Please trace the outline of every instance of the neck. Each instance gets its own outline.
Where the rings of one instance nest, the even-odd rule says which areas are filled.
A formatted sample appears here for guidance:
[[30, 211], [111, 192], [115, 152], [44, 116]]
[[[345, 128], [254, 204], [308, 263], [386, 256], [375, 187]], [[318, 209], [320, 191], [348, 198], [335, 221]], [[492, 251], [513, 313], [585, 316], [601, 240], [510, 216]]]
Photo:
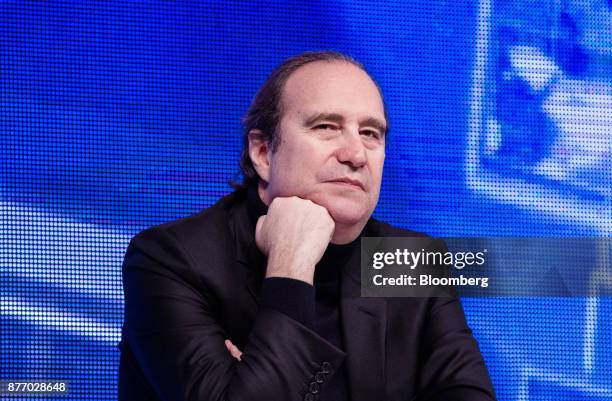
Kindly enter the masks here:
[[357, 239], [365, 226], [367, 221], [357, 225], [343, 226], [337, 223], [336, 224], [333, 236], [331, 242], [333, 244], [342, 245], [350, 243]]

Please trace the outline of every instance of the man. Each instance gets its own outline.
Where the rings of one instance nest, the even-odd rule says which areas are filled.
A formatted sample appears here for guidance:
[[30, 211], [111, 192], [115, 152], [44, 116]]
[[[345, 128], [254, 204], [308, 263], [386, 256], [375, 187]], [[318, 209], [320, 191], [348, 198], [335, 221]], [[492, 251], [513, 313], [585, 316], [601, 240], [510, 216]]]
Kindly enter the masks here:
[[123, 328], [119, 391], [121, 400], [411, 400], [490, 400], [495, 398], [485, 366], [456, 298], [360, 298], [359, 244], [361, 236], [408, 236], [417, 234], [394, 228], [370, 217], [378, 201], [385, 151], [387, 120], [380, 89], [359, 63], [336, 52], [306, 53], [286, 61], [273, 72], [255, 98], [245, 120], [245, 147], [241, 163], [245, 179], [243, 187], [200, 214], [144, 231], [132, 240], [124, 261], [125, 323]]

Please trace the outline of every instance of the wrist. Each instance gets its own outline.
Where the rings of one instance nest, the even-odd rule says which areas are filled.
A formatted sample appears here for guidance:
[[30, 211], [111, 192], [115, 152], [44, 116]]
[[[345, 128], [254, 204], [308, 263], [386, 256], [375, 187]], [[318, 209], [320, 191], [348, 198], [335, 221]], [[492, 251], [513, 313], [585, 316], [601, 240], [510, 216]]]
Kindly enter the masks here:
[[284, 257], [283, 260], [271, 256], [268, 260], [265, 278], [280, 277], [293, 279], [303, 281], [311, 285], [313, 285], [315, 265], [308, 263], [300, 263], [296, 260], [288, 260]]

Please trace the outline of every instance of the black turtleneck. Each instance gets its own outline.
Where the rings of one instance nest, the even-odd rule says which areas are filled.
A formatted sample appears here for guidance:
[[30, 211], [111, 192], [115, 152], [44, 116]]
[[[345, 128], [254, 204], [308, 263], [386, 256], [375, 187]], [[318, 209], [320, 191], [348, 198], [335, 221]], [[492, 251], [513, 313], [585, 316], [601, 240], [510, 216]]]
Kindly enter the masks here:
[[[314, 286], [300, 280], [278, 277], [264, 278], [261, 290], [261, 307], [273, 309], [286, 315], [312, 330], [338, 348], [344, 350], [340, 313], [340, 275], [344, 266], [347, 262], [352, 250], [359, 245], [359, 237], [351, 243], [344, 245], [330, 244], [316, 267], [314, 277]], [[345, 366], [341, 365], [332, 377], [322, 388], [319, 394], [319, 400], [327, 400], [342, 401], [349, 400], [346, 377]], [[256, 226], [257, 218], [267, 213], [267, 207], [259, 197], [256, 186], [248, 188], [247, 205], [252, 227]], [[260, 259], [261, 255], [255, 258]]]

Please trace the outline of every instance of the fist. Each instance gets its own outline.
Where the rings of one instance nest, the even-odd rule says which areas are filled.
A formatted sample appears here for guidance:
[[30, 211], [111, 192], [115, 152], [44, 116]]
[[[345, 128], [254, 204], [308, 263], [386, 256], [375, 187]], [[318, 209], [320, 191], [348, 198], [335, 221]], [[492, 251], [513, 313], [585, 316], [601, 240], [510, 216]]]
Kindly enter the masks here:
[[257, 223], [255, 236], [257, 247], [269, 258], [265, 277], [287, 277], [301, 280], [312, 284], [313, 280], [315, 267], [323, 255], [333, 236], [335, 224], [327, 209], [310, 201], [295, 197], [278, 197], [273, 200], [269, 206], [267, 215], [261, 216]]

